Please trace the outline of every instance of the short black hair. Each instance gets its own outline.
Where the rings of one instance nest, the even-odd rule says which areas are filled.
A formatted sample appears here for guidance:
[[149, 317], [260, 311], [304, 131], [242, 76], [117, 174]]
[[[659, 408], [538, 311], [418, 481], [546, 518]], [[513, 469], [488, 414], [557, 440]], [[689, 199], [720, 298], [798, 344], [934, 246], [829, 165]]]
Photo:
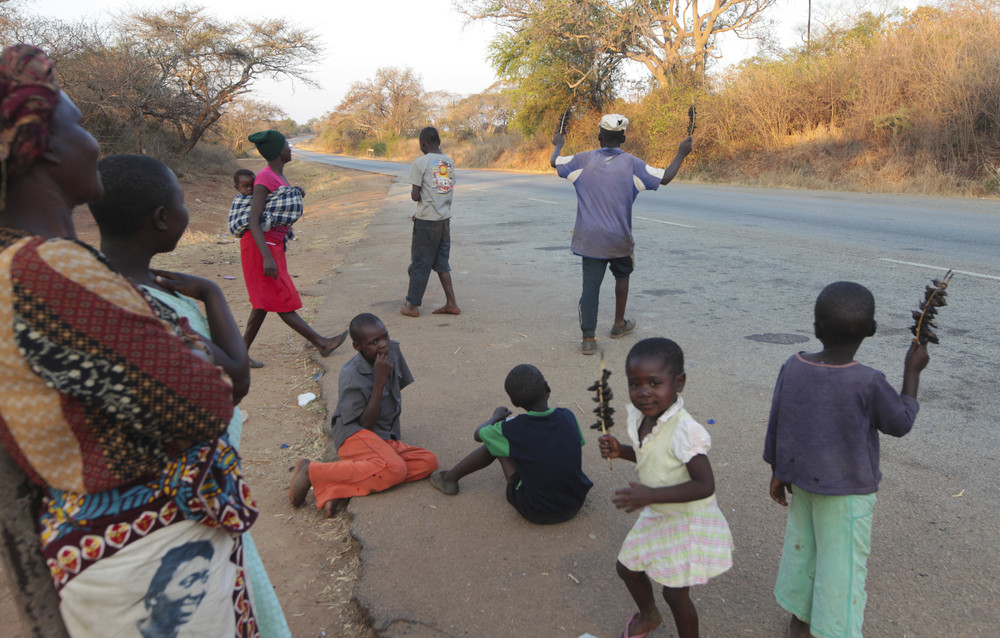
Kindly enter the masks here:
[[874, 326], [875, 304], [874, 295], [865, 287], [855, 282], [839, 281], [826, 286], [816, 299], [814, 314], [816, 325], [821, 335], [821, 340], [833, 343], [855, 341], [860, 341], [871, 335]]
[[171, 205], [175, 192], [170, 178], [174, 173], [159, 159], [143, 155], [127, 154], [116, 154], [104, 158], [98, 162], [98, 168], [104, 188], [104, 195], [98, 200], [88, 204], [102, 235], [128, 238], [134, 236], [142, 227], [146, 220], [158, 207]]
[[521, 364], [514, 367], [508, 374], [504, 383], [504, 387], [513, 404], [517, 407], [529, 407], [545, 399], [548, 389], [544, 376], [535, 366], [528, 364]]
[[349, 325], [349, 333], [354, 343], [359, 342], [361, 337], [361, 331], [371, 326], [384, 324], [377, 316], [371, 313], [362, 313], [355, 316], [351, 321]]
[[234, 186], [239, 184], [239, 178], [242, 176], [247, 176], [251, 178], [251, 179], [255, 179], [255, 173], [249, 169], [241, 168], [236, 171], [233, 175]]
[[440, 138], [439, 133], [435, 127], [428, 126], [421, 130], [419, 134], [419, 141], [431, 143], [440, 143]]
[[660, 357], [666, 366], [675, 374], [680, 374], [684, 372], [684, 358], [683, 351], [677, 343], [667, 338], [657, 337], [641, 340], [632, 347], [627, 356], [625, 364], [627, 368], [634, 359], [650, 356]]
[[610, 131], [600, 127], [599, 136], [604, 141], [613, 145], [620, 145], [625, 142], [626, 136], [625, 131]]

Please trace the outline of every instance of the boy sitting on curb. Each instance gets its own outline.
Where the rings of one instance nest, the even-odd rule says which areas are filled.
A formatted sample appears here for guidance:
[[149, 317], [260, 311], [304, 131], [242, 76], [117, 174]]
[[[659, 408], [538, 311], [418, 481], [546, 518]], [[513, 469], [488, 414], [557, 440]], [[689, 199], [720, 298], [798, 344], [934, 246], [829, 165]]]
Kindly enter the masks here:
[[349, 332], [357, 354], [342, 367], [339, 379], [338, 402], [332, 418], [332, 434], [340, 461], [330, 463], [314, 462], [304, 458], [297, 461], [289, 490], [289, 499], [295, 508], [303, 504], [311, 485], [314, 490], [318, 506], [330, 517], [349, 498], [387, 489], [399, 484], [426, 478], [439, 466], [436, 456], [430, 451], [402, 443], [400, 434], [401, 390], [414, 381], [397, 341], [390, 341], [388, 332], [382, 321], [373, 314], [363, 312], [350, 321]]

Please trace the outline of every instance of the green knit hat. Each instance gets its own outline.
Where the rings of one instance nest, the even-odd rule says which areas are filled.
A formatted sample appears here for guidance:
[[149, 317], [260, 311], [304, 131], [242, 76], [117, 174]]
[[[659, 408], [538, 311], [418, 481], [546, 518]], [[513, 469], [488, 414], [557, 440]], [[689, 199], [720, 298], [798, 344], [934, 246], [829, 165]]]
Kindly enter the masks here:
[[279, 156], [284, 148], [286, 141], [285, 135], [274, 129], [257, 132], [252, 134], [246, 139], [256, 145], [257, 150], [264, 159], [269, 161]]

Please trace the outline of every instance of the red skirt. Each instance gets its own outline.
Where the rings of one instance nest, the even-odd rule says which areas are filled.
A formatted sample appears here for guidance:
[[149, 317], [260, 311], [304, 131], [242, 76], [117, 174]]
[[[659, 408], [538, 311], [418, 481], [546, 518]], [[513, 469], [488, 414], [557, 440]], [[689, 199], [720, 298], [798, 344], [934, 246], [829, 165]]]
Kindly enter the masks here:
[[284, 237], [287, 233], [287, 227], [280, 226], [264, 233], [267, 246], [277, 266], [277, 277], [273, 279], [264, 275], [262, 257], [250, 231], [245, 232], [240, 238], [241, 261], [245, 282], [252, 307], [270, 312], [294, 312], [302, 307], [301, 299], [288, 272], [284, 244]]

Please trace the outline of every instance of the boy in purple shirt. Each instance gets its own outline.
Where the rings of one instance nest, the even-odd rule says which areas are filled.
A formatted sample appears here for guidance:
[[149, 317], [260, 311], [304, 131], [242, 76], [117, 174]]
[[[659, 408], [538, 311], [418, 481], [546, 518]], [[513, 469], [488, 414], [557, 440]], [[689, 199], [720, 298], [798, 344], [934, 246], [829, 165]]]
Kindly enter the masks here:
[[629, 277], [634, 268], [632, 225], [632, 205], [639, 191], [656, 190], [659, 186], [668, 184], [676, 175], [684, 159], [692, 150], [691, 136], [682, 141], [672, 162], [666, 169], [651, 168], [643, 161], [621, 150], [629, 120], [622, 115], [608, 114], [601, 119], [598, 138], [602, 148], [569, 156], [559, 156], [565, 141], [562, 133], [555, 134], [550, 164], [560, 177], [569, 179], [576, 189], [578, 200], [577, 213], [571, 248], [573, 253], [582, 257], [583, 289], [579, 305], [580, 322], [583, 338], [581, 351], [589, 356], [596, 352], [596, 328], [600, 287], [608, 266], [615, 278], [615, 317], [610, 338], [620, 338], [634, 329], [636, 321], [624, 319], [629, 287]]
[[816, 300], [814, 330], [824, 349], [816, 353], [796, 353], [782, 366], [774, 391], [763, 456], [773, 469], [769, 496], [778, 503], [787, 507], [786, 491], [793, 494], [775, 591], [778, 604], [793, 615], [787, 635], [792, 638], [823, 637], [860, 638], [867, 596], [865, 590], [873, 508], [881, 474], [879, 470], [879, 432], [899, 437], [911, 431], [919, 406], [916, 399], [920, 373], [930, 361], [925, 345], [914, 342], [905, 356], [902, 391], [898, 395], [882, 373], [853, 360], [862, 341], [876, 332], [874, 297], [868, 289], [853, 282], [837, 282], [825, 287]]

